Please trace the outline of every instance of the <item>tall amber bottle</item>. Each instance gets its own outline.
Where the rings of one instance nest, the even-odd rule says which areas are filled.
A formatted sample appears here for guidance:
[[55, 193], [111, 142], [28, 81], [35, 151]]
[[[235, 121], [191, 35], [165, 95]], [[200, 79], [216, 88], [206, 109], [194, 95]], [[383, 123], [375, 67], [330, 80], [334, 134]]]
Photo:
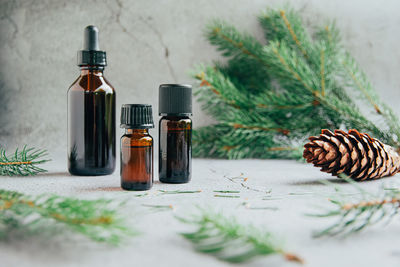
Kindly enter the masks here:
[[192, 165], [191, 161], [192, 157], [192, 148], [191, 144], [192, 134], [192, 121], [189, 116], [192, 115], [192, 87], [189, 85], [173, 84], [164, 84], [159, 86], [159, 113], [162, 117], [159, 122], [159, 180], [164, 183], [187, 183], [191, 180]]
[[103, 72], [106, 65], [106, 52], [99, 50], [98, 37], [98, 29], [94, 26], [87, 26], [84, 32], [84, 49], [78, 52], [78, 65], [81, 71], [80, 75], [77, 79], [70, 87], [68, 91], [68, 170], [73, 175], [105, 175], [113, 173], [115, 169], [115, 158], [116, 154], [115, 137], [115, 109], [116, 101], [115, 90], [105, 78]]
[[121, 138], [121, 187], [126, 190], [147, 190], [151, 188], [153, 183], [153, 139], [148, 132], [149, 128], [154, 128], [151, 105], [139, 104], [123, 104], [121, 111], [121, 128], [125, 128], [125, 133]]

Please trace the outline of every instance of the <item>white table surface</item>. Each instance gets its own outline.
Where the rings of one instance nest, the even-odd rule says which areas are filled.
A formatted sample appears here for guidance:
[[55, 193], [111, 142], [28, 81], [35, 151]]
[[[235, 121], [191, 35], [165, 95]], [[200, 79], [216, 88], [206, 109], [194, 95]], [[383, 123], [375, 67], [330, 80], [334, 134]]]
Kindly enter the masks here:
[[[330, 206], [327, 198], [334, 194], [333, 187], [320, 184], [320, 180], [328, 180], [350, 192], [353, 188], [307, 164], [285, 160], [238, 160], [234, 161], [205, 159], [193, 159], [193, 178], [189, 184], [173, 185], [156, 182], [147, 197], [133, 197], [138, 192], [128, 192], [120, 190], [119, 169], [111, 176], [87, 177], [74, 177], [67, 174], [64, 157], [60, 156], [44, 166], [50, 171], [46, 174], [34, 177], [0, 177], [0, 185], [2, 189], [16, 190], [33, 195], [49, 193], [86, 198], [107, 197], [121, 200], [128, 198], [128, 203], [121, 211], [128, 219], [129, 224], [141, 233], [139, 236], [128, 238], [121, 247], [112, 247], [94, 243], [73, 235], [58, 235], [50, 237], [31, 236], [24, 240], [10, 240], [0, 243], [0, 266], [119, 266], [267, 266], [296, 266], [296, 264], [287, 262], [280, 256], [261, 257], [242, 265], [232, 265], [218, 260], [208, 255], [200, 254], [194, 251], [190, 243], [182, 238], [178, 233], [191, 230], [190, 226], [183, 224], [175, 219], [174, 215], [184, 216], [196, 213], [196, 205], [236, 216], [240, 222], [253, 224], [271, 231], [282, 241], [282, 246], [288, 251], [296, 253], [306, 260], [305, 266], [326, 267], [353, 266], [400, 266], [400, 222], [396, 219], [387, 226], [375, 226], [348, 238], [312, 238], [312, 232], [329, 225], [332, 221], [304, 216], [306, 213], [319, 212], [321, 207]], [[383, 184], [398, 186], [399, 175], [394, 177], [360, 184], [365, 190], [376, 191]], [[262, 200], [268, 194], [247, 189], [225, 178], [242, 175], [248, 178], [245, 185], [264, 192], [271, 188], [274, 200]], [[240, 198], [215, 198], [213, 190], [240, 190]], [[156, 192], [160, 190], [203, 190], [199, 193], [191, 194], [160, 195]], [[141, 204], [152, 204], [173, 205], [174, 211], [152, 211]], [[251, 209], [247, 207], [271, 207], [272, 209]], [[243, 206], [242, 202], [247, 202], [249, 206]]]

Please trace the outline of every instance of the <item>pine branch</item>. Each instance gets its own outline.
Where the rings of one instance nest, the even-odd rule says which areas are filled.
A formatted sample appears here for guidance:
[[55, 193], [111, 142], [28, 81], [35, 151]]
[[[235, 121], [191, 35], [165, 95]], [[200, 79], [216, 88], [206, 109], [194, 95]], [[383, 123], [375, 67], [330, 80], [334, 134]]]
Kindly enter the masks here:
[[[349, 178], [342, 178], [344, 179], [355, 187], [361, 197], [357, 202], [352, 202], [347, 199], [344, 194], [336, 194], [336, 198], [329, 199], [334, 206], [335, 207], [323, 213], [317, 214], [311, 214], [310, 216], [322, 218], [330, 218], [335, 221], [332, 225], [321, 231], [314, 233], [314, 237], [329, 236], [341, 235], [346, 236], [360, 231], [368, 227], [383, 221], [390, 222], [400, 211], [400, 189], [396, 188], [391, 190], [386, 190], [382, 187], [378, 193], [374, 194], [368, 192], [364, 190]], [[337, 193], [343, 193], [340, 188], [336, 187]]]
[[262, 46], [255, 38], [249, 35], [243, 34], [238, 33], [235, 28], [226, 25], [222, 22], [216, 20], [208, 26], [208, 29], [206, 33], [208, 38], [212, 44], [217, 46], [218, 50], [222, 51], [224, 56], [238, 58], [249, 58], [258, 62], [262, 65], [267, 66], [265, 62], [264, 62], [260, 53]]
[[[400, 121], [390, 108], [384, 103], [380, 99], [376, 92], [373, 88], [365, 73], [361, 70], [354, 58], [352, 58], [350, 54], [346, 53], [342, 63], [343, 64], [345, 73], [342, 75], [347, 75], [349, 78], [351, 83], [356, 90], [361, 93], [356, 96], [362, 97], [368, 102], [376, 113], [384, 119], [385, 125], [389, 127], [390, 132], [385, 141], [389, 141], [388, 143], [393, 146], [400, 147]], [[394, 139], [396, 141], [389, 142]]]
[[6, 150], [0, 147], [0, 175], [7, 176], [16, 176], [14, 175], [24, 176], [35, 175], [39, 173], [48, 172], [43, 169], [38, 167], [37, 165], [42, 164], [49, 161], [48, 159], [41, 159], [48, 155], [46, 150], [43, 150], [31, 148], [27, 148], [27, 146], [24, 146], [22, 151], [16, 150], [13, 154], [7, 155]]
[[212, 212], [200, 209], [200, 215], [189, 219], [177, 218], [182, 222], [196, 226], [197, 228], [194, 232], [188, 233], [183, 233], [182, 236], [193, 243], [195, 249], [199, 252], [209, 254], [221, 260], [234, 263], [246, 262], [258, 256], [265, 256], [275, 254], [281, 254], [287, 260], [303, 264], [303, 260], [295, 254], [287, 253], [279, 246], [271, 233], [257, 228], [251, 225], [243, 225], [237, 222], [235, 218], [228, 218], [219, 213]]
[[[70, 198], [53, 195], [49, 196], [43, 195], [36, 197], [26, 195], [13, 191], [4, 190], [0, 189], [0, 239], [5, 239], [14, 234], [23, 236], [28, 233], [34, 233], [41, 234], [60, 228], [81, 234], [95, 241], [108, 243], [116, 245], [120, 243], [124, 236], [132, 233], [124, 224], [123, 220], [119, 217], [113, 203], [109, 200], [102, 199], [94, 200], [82, 200], [74, 198]], [[119, 202], [118, 206], [122, 205]]]
[[[228, 59], [226, 64], [217, 63], [212, 67], [200, 67], [195, 76], [199, 82], [197, 96], [204, 109], [217, 120], [217, 124], [194, 130], [194, 155], [204, 157], [251, 158], [251, 157], [270, 158], [278, 157], [289, 158], [299, 157], [299, 153], [293, 153], [309, 136], [318, 134], [321, 128], [334, 129], [356, 129], [370, 134], [388, 144], [400, 149], [400, 124], [398, 118], [391, 109], [380, 100], [364, 73], [346, 51], [341, 43], [340, 34], [334, 22], [318, 30], [313, 34], [309, 34], [303, 24], [299, 13], [289, 8], [285, 10], [269, 9], [258, 18], [268, 41], [266, 45], [249, 35], [240, 32], [232, 26], [220, 21], [215, 21], [208, 26], [206, 34], [209, 41]], [[365, 103], [373, 108], [376, 116], [367, 115], [361, 107]]]
[[[216, 20], [208, 25], [206, 35], [210, 42], [217, 47], [218, 50], [222, 52], [224, 56], [229, 57], [229, 64], [225, 65], [219, 64], [217, 63], [215, 67], [218, 71], [235, 78], [230, 81], [238, 86], [244, 87], [255, 92], [265, 90], [265, 87], [270, 87], [270, 80], [268, 72], [266, 68], [268, 67], [262, 58], [262, 45], [253, 37], [247, 34], [240, 33], [234, 28], [218, 20]], [[246, 65], [246, 69], [242, 67]]]

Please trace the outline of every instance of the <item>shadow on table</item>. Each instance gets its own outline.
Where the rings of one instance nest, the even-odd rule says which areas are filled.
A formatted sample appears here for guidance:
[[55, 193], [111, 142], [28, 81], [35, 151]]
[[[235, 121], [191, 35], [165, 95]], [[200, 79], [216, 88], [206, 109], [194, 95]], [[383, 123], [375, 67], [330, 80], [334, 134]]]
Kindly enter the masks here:
[[[114, 186], [110, 186], [108, 187], [104, 187], [88, 188], [82, 189], [82, 191], [91, 192], [129, 192], [125, 190], [124, 190], [120, 187], [119, 186], [113, 187]], [[163, 184], [159, 181], [154, 181], [153, 184]], [[142, 191], [133, 191], [131, 192], [136, 192], [140, 193]]]
[[115, 187], [109, 186], [111, 187], [101, 187], [91, 188], [87, 188], [81, 189], [81, 191], [92, 192], [124, 192], [122, 191], [127, 192], [120, 187]]
[[[33, 177], [40, 178], [41, 177], [73, 177], [67, 172], [43, 172], [45, 173], [40, 173], [33, 176]], [[15, 175], [14, 178], [23, 178], [32, 177], [32, 176], [29, 176]], [[80, 176], [75, 176], [78, 177]]]
[[[327, 178], [322, 178], [320, 179], [310, 180], [302, 181], [290, 182], [287, 184], [292, 185], [324, 185], [323, 181], [328, 182], [334, 184], [348, 184], [348, 182], [347, 181], [340, 178], [333, 178], [325, 179]], [[358, 182], [360, 183], [367, 183], [372, 182], [377, 180], [375, 179], [366, 179], [368, 180], [360, 181]], [[379, 178], [379, 180], [392, 178], [394, 176], [388, 176], [386, 177]]]
[[344, 184], [348, 183], [344, 180], [337, 178], [333, 178], [325, 179], [327, 178], [323, 178], [319, 179], [310, 180], [302, 181], [290, 182], [287, 184], [296, 186], [301, 185], [326, 185], [322, 182], [327, 182], [335, 184]]
[[63, 171], [65, 172], [47, 172], [36, 175], [36, 177], [50, 177], [54, 176], [55, 177], [59, 177], [64, 176], [62, 177], [68, 176], [66, 177], [71, 176], [67, 171]]
[[6, 242], [0, 242], [0, 250], [4, 251], [8, 250], [11, 255], [21, 257], [20, 262], [26, 262], [26, 266], [59, 266], [59, 264], [67, 262], [76, 263], [77, 265], [73, 264], [73, 266], [79, 266], [78, 262], [80, 262], [88, 256], [88, 252], [95, 253], [104, 253], [110, 251], [111, 247], [109, 245], [90, 241], [89, 239], [76, 233], [70, 233], [63, 227], [47, 227], [46, 230], [29, 233], [18, 233], [10, 234]]

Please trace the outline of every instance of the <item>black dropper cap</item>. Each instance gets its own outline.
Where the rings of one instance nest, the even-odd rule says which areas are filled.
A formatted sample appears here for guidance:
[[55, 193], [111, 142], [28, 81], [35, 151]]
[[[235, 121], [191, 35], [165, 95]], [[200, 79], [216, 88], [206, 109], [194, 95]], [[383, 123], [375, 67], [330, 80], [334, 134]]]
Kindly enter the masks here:
[[106, 60], [106, 51], [100, 51], [99, 46], [99, 42], [98, 35], [99, 31], [98, 28], [92, 25], [90, 25], [85, 28], [84, 33], [84, 39], [83, 50], [78, 51], [78, 66], [98, 66], [103, 67], [107, 65]]
[[147, 104], [123, 104], [121, 110], [121, 123], [120, 128], [137, 129], [143, 129], [154, 128], [153, 118], [152, 113], [152, 106]]
[[183, 116], [192, 115], [192, 85], [176, 84], [162, 84], [159, 88], [159, 115]]

